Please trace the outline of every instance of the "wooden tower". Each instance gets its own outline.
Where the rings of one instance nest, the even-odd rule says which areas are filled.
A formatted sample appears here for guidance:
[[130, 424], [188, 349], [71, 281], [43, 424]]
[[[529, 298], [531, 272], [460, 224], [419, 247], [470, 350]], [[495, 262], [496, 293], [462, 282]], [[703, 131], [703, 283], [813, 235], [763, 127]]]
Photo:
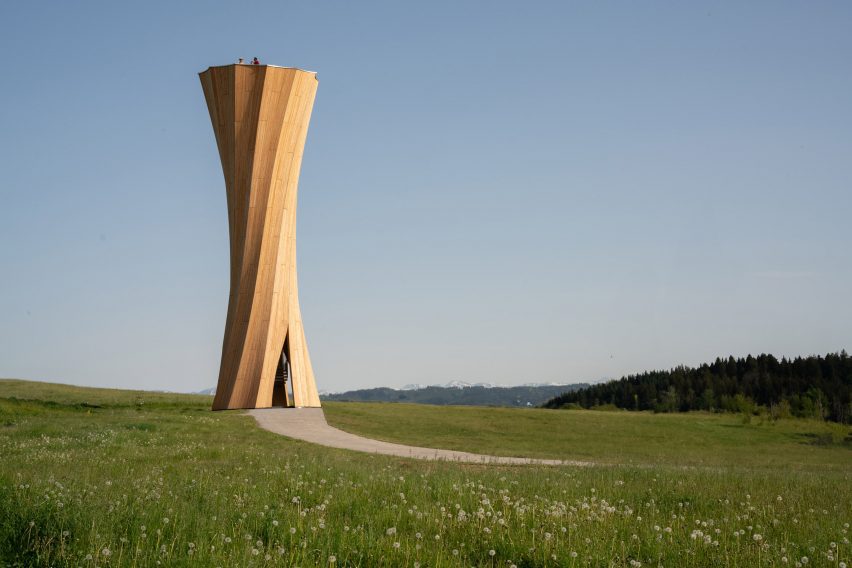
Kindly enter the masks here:
[[[236, 64], [208, 68], [200, 77], [218, 147], [226, 184], [230, 240], [230, 293], [218, 383], [212, 409], [266, 408], [276, 406], [319, 407], [320, 402], [305, 339], [298, 299], [296, 260], [296, 219], [297, 189], [303, 150], [317, 86], [316, 74], [298, 69], [261, 65]], [[292, 399], [285, 386], [288, 379], [292, 389]]]

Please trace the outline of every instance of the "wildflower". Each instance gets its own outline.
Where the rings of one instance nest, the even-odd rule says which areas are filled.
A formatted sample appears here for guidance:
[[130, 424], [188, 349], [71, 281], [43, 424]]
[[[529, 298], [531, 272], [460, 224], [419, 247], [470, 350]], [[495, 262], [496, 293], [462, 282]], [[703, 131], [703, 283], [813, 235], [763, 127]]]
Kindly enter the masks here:
[[226, 542], [224, 543], [231, 543], [232, 541], [231, 537], [225, 537], [224, 541]]
[[453, 556], [458, 556], [459, 552], [457, 549], [453, 549], [452, 552]]
[[259, 550], [256, 548], [252, 548], [251, 550], [251, 554], [254, 556], [256, 556], [259, 554]]
[[399, 549], [400, 547], [400, 543], [398, 542], [394, 542], [393, 544], [393, 548], [395, 549]]
[[396, 534], [396, 529], [395, 527], [391, 527], [386, 530], [386, 534], [387, 536], [391, 536]]
[[496, 551], [494, 549], [490, 549], [488, 552], [489, 556], [493, 557], [494, 555], [495, 557]]
[[289, 530], [290, 534], [295, 534], [296, 532], [296, 528], [291, 526]]
[[569, 554], [570, 557], [573, 558], [577, 558], [578, 554], [576, 551], [571, 551]]
[[273, 526], [277, 527], [279, 524], [280, 523], [276, 520], [273, 520], [272, 522]]
[[111, 556], [111, 553], [110, 549], [105, 547], [106, 548], [103, 548], [101, 552], [102, 556], [107, 557]]
[[757, 542], [763, 541], [762, 540], [763, 538], [761, 534], [756, 533], [754, 534], [753, 535], [753, 540]]
[[330, 555], [328, 559], [328, 561], [330, 564], [334, 564], [336, 561], [336, 556], [332, 555]]

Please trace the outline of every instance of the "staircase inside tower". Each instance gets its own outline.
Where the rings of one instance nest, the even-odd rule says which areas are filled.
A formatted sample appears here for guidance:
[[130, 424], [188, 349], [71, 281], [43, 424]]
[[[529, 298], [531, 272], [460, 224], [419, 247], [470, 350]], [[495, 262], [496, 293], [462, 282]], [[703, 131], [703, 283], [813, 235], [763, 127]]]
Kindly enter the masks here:
[[272, 407], [293, 407], [292, 384], [290, 380], [290, 367], [288, 358], [289, 352], [289, 343], [286, 339], [280, 355], [278, 362], [273, 385]]

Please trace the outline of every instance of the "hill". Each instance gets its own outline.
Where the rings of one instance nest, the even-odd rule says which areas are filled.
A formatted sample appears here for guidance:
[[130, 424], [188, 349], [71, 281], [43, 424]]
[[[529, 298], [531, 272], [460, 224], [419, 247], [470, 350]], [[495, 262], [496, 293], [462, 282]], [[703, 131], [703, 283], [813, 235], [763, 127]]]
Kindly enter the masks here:
[[589, 386], [587, 383], [568, 385], [532, 385], [509, 387], [486, 386], [482, 385], [430, 386], [407, 389], [377, 388], [356, 390], [331, 394], [321, 394], [321, 400], [326, 401], [371, 402], [404, 402], [421, 404], [444, 405], [528, 407], [529, 406], [538, 406], [559, 395]]
[[680, 366], [667, 371], [651, 371], [588, 387], [560, 395], [544, 404], [546, 408], [582, 407], [587, 408], [609, 405], [628, 410], [652, 410], [656, 412], [682, 412], [696, 410], [739, 412], [753, 414], [760, 406], [776, 417], [791, 416], [824, 419], [847, 424], [852, 418], [852, 360], [845, 350], [838, 353], [779, 360], [767, 353], [757, 356], [718, 358], [713, 362], [696, 368]]

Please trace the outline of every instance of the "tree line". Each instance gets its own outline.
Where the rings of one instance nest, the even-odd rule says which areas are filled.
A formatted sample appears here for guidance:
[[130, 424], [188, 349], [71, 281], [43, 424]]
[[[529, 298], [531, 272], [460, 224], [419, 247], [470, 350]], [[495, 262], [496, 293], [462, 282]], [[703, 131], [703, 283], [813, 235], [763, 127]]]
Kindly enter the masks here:
[[852, 358], [844, 351], [825, 355], [778, 359], [772, 355], [762, 354], [757, 356], [718, 358], [713, 362], [695, 368], [679, 366], [667, 371], [649, 371], [562, 394], [542, 405], [547, 408], [591, 408], [607, 406], [630, 410], [651, 410], [657, 412], [684, 412], [694, 410], [745, 413], [749, 415], [765, 410], [775, 417], [793, 416], [819, 418], [847, 424], [852, 420]]

